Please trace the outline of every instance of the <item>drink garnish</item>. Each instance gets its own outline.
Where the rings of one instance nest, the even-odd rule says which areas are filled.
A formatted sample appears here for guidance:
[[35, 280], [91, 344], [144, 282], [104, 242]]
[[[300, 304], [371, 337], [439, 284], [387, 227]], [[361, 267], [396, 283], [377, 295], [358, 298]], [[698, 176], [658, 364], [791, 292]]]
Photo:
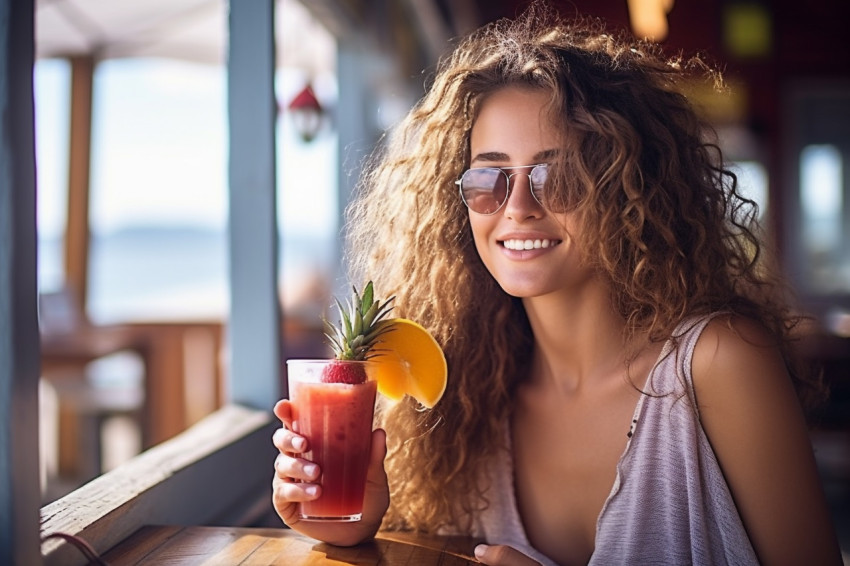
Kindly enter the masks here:
[[433, 408], [443, 395], [447, 384], [447, 363], [441, 347], [430, 333], [416, 322], [402, 318], [393, 318], [383, 323], [393, 325], [393, 331], [381, 336], [380, 355], [374, 358], [379, 393], [393, 400], [400, 400], [406, 394], [414, 398], [425, 407]]
[[376, 374], [372, 377], [378, 382], [378, 392], [391, 400], [399, 400], [408, 394], [426, 407], [433, 408], [443, 395], [447, 382], [447, 363], [441, 347], [427, 329], [414, 321], [403, 318], [385, 318], [392, 309], [391, 304], [395, 296], [383, 302], [374, 299], [373, 283], [369, 281], [360, 296], [356, 288], [346, 309], [337, 299], [341, 320], [338, 327], [328, 323], [329, 330], [326, 334], [330, 340], [335, 354], [335, 361], [324, 368], [321, 381], [329, 383], [362, 383], [368, 380], [363, 364], [346, 364], [350, 360], [370, 360]]
[[336, 361], [325, 367], [321, 378], [323, 382], [356, 384], [365, 382], [367, 378], [363, 364], [347, 364], [346, 361], [365, 361], [376, 356], [375, 347], [382, 335], [392, 330], [392, 324], [381, 324], [392, 309], [393, 297], [383, 302], [374, 299], [373, 283], [369, 281], [361, 294], [353, 286], [353, 294], [346, 307], [337, 299], [336, 304], [340, 314], [340, 322], [337, 326], [326, 321], [327, 330], [326, 335], [330, 341]]

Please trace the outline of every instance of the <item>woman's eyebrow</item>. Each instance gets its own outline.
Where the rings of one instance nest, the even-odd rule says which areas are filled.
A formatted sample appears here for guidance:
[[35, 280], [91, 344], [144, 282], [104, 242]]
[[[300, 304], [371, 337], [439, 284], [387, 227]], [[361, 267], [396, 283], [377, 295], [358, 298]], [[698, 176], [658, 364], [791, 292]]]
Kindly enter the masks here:
[[490, 152], [483, 152], [478, 154], [472, 158], [471, 162], [477, 162], [482, 161], [486, 162], [509, 161], [509, 156], [505, 153], [492, 151]]
[[[487, 151], [478, 154], [471, 159], [471, 162], [502, 162], [510, 160], [510, 156], [506, 153], [495, 151]], [[555, 157], [560, 152], [556, 149], [548, 149], [539, 152], [534, 155], [534, 161], [537, 162], [547, 161]]]
[[534, 157], [535, 161], [541, 162], [550, 160], [554, 158], [559, 154], [559, 150], [555, 149], [548, 149], [537, 153]]

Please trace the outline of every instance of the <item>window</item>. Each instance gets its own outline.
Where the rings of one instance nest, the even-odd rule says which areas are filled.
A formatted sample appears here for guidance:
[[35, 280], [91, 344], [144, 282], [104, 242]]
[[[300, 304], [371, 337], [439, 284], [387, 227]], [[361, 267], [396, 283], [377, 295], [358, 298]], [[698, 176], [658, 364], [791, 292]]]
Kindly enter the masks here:
[[227, 309], [226, 256], [227, 179], [225, 68], [217, 66], [158, 59], [107, 60], [99, 64], [95, 75], [91, 192], [91, 231], [89, 313], [95, 322], [121, 322], [135, 320], [176, 320], [223, 316]]
[[809, 291], [818, 294], [850, 293], [850, 251], [847, 246], [850, 241], [850, 230], [844, 221], [846, 215], [844, 203], [843, 165], [841, 152], [832, 144], [805, 146], [800, 155], [800, 190], [802, 239], [804, 270], [807, 274], [807, 287]]
[[[279, 281], [285, 314], [309, 324], [320, 321], [323, 313], [331, 301], [329, 293], [338, 260], [338, 234], [340, 225], [337, 180], [337, 133], [326, 123], [314, 139], [305, 142], [299, 135], [285, 108], [277, 127], [277, 218], [280, 236]], [[283, 107], [305, 86], [307, 78], [302, 69], [284, 67], [278, 70], [276, 87], [279, 104]], [[330, 108], [336, 100], [336, 76], [330, 74], [312, 82], [320, 103]]]
[[847, 335], [846, 323], [837, 326], [830, 321], [850, 319], [850, 169], [847, 165], [850, 161], [850, 84], [845, 81], [815, 82], [808, 81], [793, 85], [789, 89], [785, 101], [789, 132], [785, 156], [785, 187], [784, 242], [786, 265], [804, 308], [822, 321], [827, 329], [840, 335]]
[[[93, 465], [82, 471], [53, 464], [46, 472], [49, 497], [74, 484], [179, 431], [212, 411], [225, 396], [221, 386], [224, 367], [219, 328], [229, 312], [228, 249], [228, 171], [227, 68], [221, 65], [160, 58], [122, 57], [102, 59], [94, 66], [90, 171], [88, 283], [85, 314], [96, 325], [119, 324], [145, 336], [154, 365], [143, 366], [133, 357], [99, 360], [76, 372], [92, 387], [130, 385], [137, 389], [153, 372], [170, 387], [159, 389], [158, 418], [148, 418], [143, 443], [135, 442], [127, 452], [126, 429], [119, 442], [109, 442], [107, 426], [98, 445], [101, 468]], [[330, 297], [315, 292], [328, 290], [338, 262], [337, 139], [334, 127], [327, 127], [310, 143], [301, 142], [288, 119], [280, 119], [277, 124], [279, 210], [282, 294], [304, 319], [319, 324]], [[39, 109], [39, 175], [42, 182], [39, 228], [44, 241], [39, 273], [44, 291], [61, 290], [65, 282], [63, 245], [68, 189], [68, 138], [71, 67], [66, 60], [39, 60], [35, 98]], [[299, 46], [278, 59], [276, 91], [281, 107], [309, 79], [324, 106], [331, 110], [337, 101], [336, 40], [301, 5], [289, 2], [278, 7], [278, 30]], [[43, 443], [43, 462], [62, 461], [58, 435], [47, 436]], [[60, 427], [51, 416], [57, 407], [42, 408], [43, 431], [54, 432]]]
[[[275, 88], [279, 111], [276, 134], [277, 168], [277, 219], [280, 238], [279, 282], [284, 313], [291, 320], [310, 327], [319, 324], [325, 311], [329, 306], [332, 283], [338, 273], [340, 210], [338, 176], [339, 166], [338, 131], [333, 119], [338, 100], [337, 57], [337, 40], [321, 22], [314, 18], [301, 2], [285, 2], [277, 8], [276, 34], [279, 46]], [[299, 131], [289, 108], [290, 102], [309, 85], [324, 110], [317, 135], [307, 142]]]
[[67, 212], [68, 133], [69, 121], [69, 96], [70, 69], [67, 61], [59, 59], [46, 59], [37, 61], [34, 70], [36, 145], [36, 158], [38, 166], [37, 191], [38, 259], [38, 283], [40, 292], [51, 292], [59, 290], [64, 283], [63, 247]]

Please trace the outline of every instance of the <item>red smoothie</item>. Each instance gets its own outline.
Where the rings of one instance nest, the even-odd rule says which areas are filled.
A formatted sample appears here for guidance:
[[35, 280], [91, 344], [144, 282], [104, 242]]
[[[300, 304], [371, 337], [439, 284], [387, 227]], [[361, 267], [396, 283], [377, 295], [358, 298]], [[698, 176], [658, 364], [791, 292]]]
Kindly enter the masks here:
[[308, 450], [302, 457], [319, 465], [322, 473], [318, 482], [321, 486], [321, 496], [316, 500], [302, 503], [300, 512], [302, 519], [350, 521], [359, 520], [361, 516], [368, 463], [370, 454], [371, 436], [377, 383], [373, 381], [357, 384], [310, 382], [297, 379], [290, 379], [290, 394], [293, 405], [293, 429], [308, 439]]

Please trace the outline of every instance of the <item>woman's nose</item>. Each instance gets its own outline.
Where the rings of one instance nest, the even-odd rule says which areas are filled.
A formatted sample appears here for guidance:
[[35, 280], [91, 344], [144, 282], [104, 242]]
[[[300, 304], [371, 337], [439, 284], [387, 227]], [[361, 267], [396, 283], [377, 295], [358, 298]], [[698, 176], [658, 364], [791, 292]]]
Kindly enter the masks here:
[[519, 220], [530, 218], [540, 218], [544, 213], [543, 208], [534, 197], [531, 190], [530, 179], [529, 173], [522, 172], [520, 173], [514, 173], [509, 176], [509, 192], [507, 200], [505, 204], [504, 213], [507, 217]]

